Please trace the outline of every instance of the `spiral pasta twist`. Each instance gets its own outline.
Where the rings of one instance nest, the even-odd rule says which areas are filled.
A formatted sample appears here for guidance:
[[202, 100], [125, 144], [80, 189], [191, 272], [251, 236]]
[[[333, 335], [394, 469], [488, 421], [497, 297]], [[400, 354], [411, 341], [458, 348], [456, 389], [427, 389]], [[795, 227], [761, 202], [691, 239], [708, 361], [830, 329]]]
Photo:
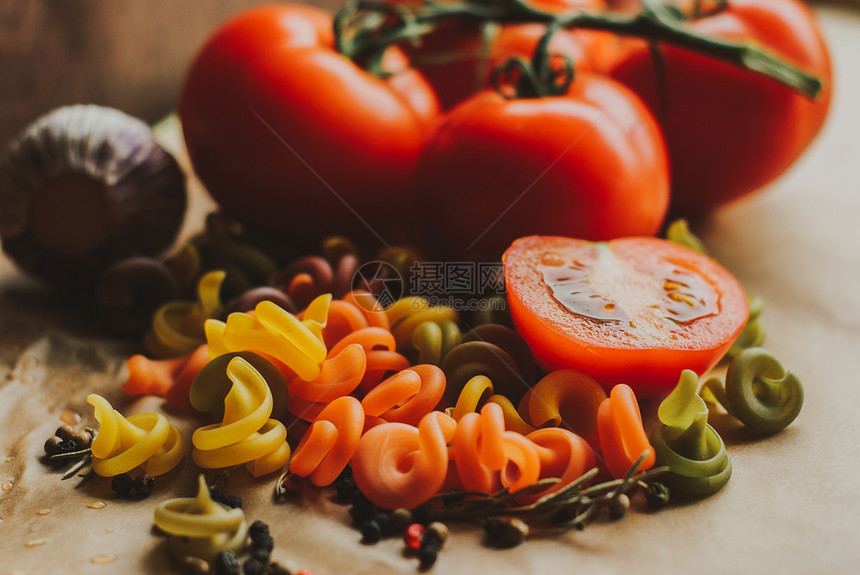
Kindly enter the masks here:
[[440, 306], [432, 306], [426, 298], [415, 296], [410, 296], [402, 298], [389, 307], [386, 311], [393, 335], [397, 343], [398, 349], [402, 349], [411, 344], [413, 332], [418, 326], [428, 321], [437, 323], [445, 321], [455, 322], [459, 319], [457, 312], [450, 307]]
[[310, 381], [297, 377], [293, 379], [288, 388], [291, 396], [297, 396], [306, 401], [315, 402], [328, 402], [350, 393], [357, 388], [365, 374], [366, 366], [366, 355], [362, 346], [356, 343], [345, 346], [336, 352], [332, 351], [323, 363], [318, 377]]
[[361, 390], [366, 394], [376, 387], [382, 380], [386, 373], [393, 371], [400, 371], [408, 368], [410, 364], [408, 359], [395, 351], [396, 345], [393, 335], [386, 329], [379, 327], [366, 327], [357, 330], [340, 339], [330, 350], [329, 355], [340, 353], [347, 346], [357, 344], [363, 348], [366, 358], [366, 371], [360, 383]]
[[799, 379], [791, 372], [786, 370], [774, 356], [762, 348], [749, 348], [739, 353], [730, 363], [726, 373], [726, 382], [724, 390], [718, 379], [710, 379], [703, 385], [703, 398], [710, 403], [723, 405], [727, 412], [750, 428], [767, 433], [775, 433], [792, 423], [801, 410], [803, 402], [803, 387]]
[[254, 315], [239, 313], [230, 314], [226, 322], [207, 320], [205, 328], [211, 356], [216, 357], [232, 351], [255, 351], [270, 355], [291, 369], [304, 380], [311, 381], [319, 377], [321, 365], [326, 358], [327, 351], [321, 334], [326, 322], [331, 295], [326, 294], [317, 298], [307, 307], [301, 320], [269, 301], [262, 301], [256, 306]]
[[505, 431], [504, 418], [501, 407], [494, 403], [487, 403], [479, 413], [469, 413], [459, 420], [453, 442], [453, 454], [458, 475], [464, 487], [468, 490], [492, 493], [502, 486], [513, 492], [532, 484], [538, 480], [540, 473], [540, 458], [534, 445], [522, 435], [511, 431]]
[[445, 388], [445, 377], [439, 367], [429, 365], [417, 365], [399, 372], [381, 383], [367, 394], [361, 403], [367, 416], [379, 417], [388, 422], [399, 422], [417, 425], [424, 416], [434, 410], [443, 396]]
[[414, 508], [439, 491], [445, 481], [448, 468], [448, 444], [454, 435], [457, 425], [454, 420], [440, 412], [431, 412], [423, 417], [417, 427], [401, 423], [385, 423], [367, 431], [360, 439], [352, 460], [353, 473], [357, 486], [375, 504], [388, 509], [405, 508]]
[[648, 453], [638, 470], [642, 471], [651, 468], [655, 461], [654, 449], [649, 443], [644, 430], [638, 404], [633, 390], [625, 384], [619, 384], [612, 388], [609, 397], [601, 402], [597, 414], [598, 432], [606, 466], [613, 477], [621, 479], [643, 453]]
[[203, 344], [192, 353], [176, 359], [158, 360], [152, 360], [142, 355], [134, 355], [126, 362], [129, 373], [127, 381], [122, 385], [122, 389], [130, 395], [163, 395], [168, 402], [175, 404], [187, 404], [190, 389], [198, 373], [209, 361], [208, 345]]
[[525, 435], [535, 430], [521, 416], [511, 402], [506, 397], [493, 393], [493, 383], [485, 376], [479, 375], [470, 379], [463, 388], [453, 408], [446, 408], [445, 413], [458, 421], [468, 413], [477, 412], [483, 404], [481, 400], [484, 396], [489, 395], [485, 403], [495, 403], [501, 407], [503, 414], [506, 429]]
[[359, 266], [359, 259], [353, 253], [345, 253], [338, 258], [334, 266], [325, 259], [318, 256], [306, 256], [295, 261], [282, 271], [276, 274], [270, 284], [283, 292], [300, 308], [304, 307], [314, 298], [325, 293], [330, 293], [336, 298], [340, 298], [350, 291], [353, 278]]
[[193, 498], [176, 498], [162, 502], [156, 508], [154, 514], [154, 522], [163, 531], [169, 535], [167, 546], [178, 559], [183, 560], [188, 557], [196, 557], [211, 563], [221, 551], [239, 552], [247, 545], [248, 528], [242, 508], [231, 508], [223, 504], [213, 501], [204, 476], [200, 474], [198, 482], [198, 495]]
[[438, 322], [426, 321], [419, 324], [412, 333], [411, 342], [412, 346], [417, 352], [417, 362], [424, 364], [440, 365], [443, 358], [455, 347], [461, 343], [461, 333], [457, 324], [451, 321], [446, 320]]
[[447, 378], [446, 396], [451, 403], [455, 402], [468, 381], [477, 375], [484, 375], [492, 381], [496, 392], [508, 398], [514, 403], [518, 403], [533, 382], [524, 379], [514, 358], [504, 349], [494, 344], [484, 341], [469, 341], [460, 344], [451, 350], [442, 361], [441, 367]]
[[657, 463], [670, 467], [670, 473], [661, 479], [669, 488], [680, 493], [703, 495], [713, 493], [722, 488], [730, 478], [732, 470], [731, 463], [723, 441], [714, 429], [707, 424], [708, 410], [704, 402], [696, 393], [698, 385], [698, 376], [690, 370], [684, 370], [676, 387], [659, 406], [658, 414], [661, 424], [651, 432], [651, 441], [655, 450]]
[[545, 376], [528, 393], [523, 400], [524, 406], [531, 422], [537, 427], [549, 426], [557, 427], [563, 424], [567, 426], [575, 433], [584, 437], [592, 436], [598, 432], [597, 418], [598, 408], [607, 397], [605, 392], [598, 382], [586, 374], [573, 370], [557, 370]]
[[185, 453], [185, 438], [176, 427], [171, 425], [163, 415], [155, 413], [138, 414], [125, 418], [111, 406], [107, 400], [96, 394], [90, 394], [86, 401], [94, 407], [95, 417], [100, 425], [99, 432], [92, 443], [93, 469], [97, 474], [106, 477], [111, 477], [128, 472], [139, 466], [152, 476], [160, 475], [168, 472], [179, 464]]
[[221, 468], [244, 464], [256, 478], [281, 468], [289, 460], [290, 448], [286, 440], [286, 430], [283, 424], [270, 418], [273, 408], [273, 397], [268, 385], [260, 373], [247, 361], [241, 357], [234, 357], [227, 366], [227, 374], [233, 384], [224, 401], [224, 415], [220, 423], [197, 428], [192, 437], [192, 458], [197, 465], [203, 468]]
[[211, 271], [200, 278], [198, 285], [198, 302], [180, 301], [172, 301], [161, 306], [153, 316], [151, 329], [144, 338], [144, 343], [149, 353], [155, 357], [164, 358], [181, 356], [192, 352], [205, 342], [204, 322], [220, 313], [221, 307], [219, 292], [226, 273], [222, 271]]
[[540, 461], [540, 473], [539, 480], [550, 478], [559, 478], [559, 482], [542, 491], [524, 496], [522, 501], [535, 501], [541, 497], [560, 490], [580, 477], [595, 466], [595, 456], [593, 450], [586, 441], [576, 434], [561, 428], [547, 428], [534, 431], [525, 437], [534, 444]]
[[302, 477], [309, 476], [312, 483], [318, 486], [325, 486], [331, 484], [345, 468], [354, 454], [364, 427], [364, 412], [358, 400], [350, 396], [345, 396], [336, 399], [327, 405], [320, 413], [301, 440], [290, 463], [290, 472]]
[[748, 318], [741, 333], [734, 342], [726, 354], [726, 357], [733, 358], [745, 349], [759, 347], [764, 343], [766, 332], [761, 317], [764, 306], [762, 298], [758, 296], [752, 296], [748, 295], [747, 297], [749, 308]]

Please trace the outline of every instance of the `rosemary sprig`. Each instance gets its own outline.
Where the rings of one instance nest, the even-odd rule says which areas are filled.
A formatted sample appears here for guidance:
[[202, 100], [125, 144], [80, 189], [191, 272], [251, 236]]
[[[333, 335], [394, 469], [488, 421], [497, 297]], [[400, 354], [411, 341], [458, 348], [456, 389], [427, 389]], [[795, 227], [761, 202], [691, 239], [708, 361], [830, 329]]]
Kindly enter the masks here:
[[[585, 488], [598, 472], [596, 468], [590, 470], [574, 482], [555, 492], [545, 495], [529, 505], [510, 505], [522, 496], [541, 491], [558, 482], [558, 479], [543, 480], [531, 486], [515, 492], [502, 491], [491, 494], [451, 491], [439, 494], [434, 499], [450, 500], [456, 497], [463, 502], [435, 510], [434, 517], [441, 521], [480, 521], [500, 517], [517, 518], [527, 522], [537, 523], [556, 518], [560, 512], [571, 512], [572, 518], [554, 522], [555, 528], [573, 528], [582, 529], [587, 521], [592, 518], [603, 505], [618, 506], [615, 502], [627, 497], [627, 493], [635, 489], [650, 489], [652, 480], [668, 472], [669, 467], [660, 467], [637, 473], [647, 453], [643, 453], [634, 463], [623, 478], [604, 482]], [[621, 509], [626, 509], [627, 501], [621, 504]], [[619, 516], [624, 513], [612, 512]]]

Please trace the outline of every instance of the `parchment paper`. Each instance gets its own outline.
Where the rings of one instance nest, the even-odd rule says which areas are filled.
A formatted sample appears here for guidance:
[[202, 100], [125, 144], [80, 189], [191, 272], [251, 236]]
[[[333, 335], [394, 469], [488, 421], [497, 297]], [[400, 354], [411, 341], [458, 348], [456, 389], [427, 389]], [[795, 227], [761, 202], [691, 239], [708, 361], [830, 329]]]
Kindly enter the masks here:
[[[755, 437], [723, 416], [711, 421], [723, 435], [733, 460], [734, 475], [724, 490], [714, 496], [649, 514], [639, 503], [622, 522], [600, 519], [582, 532], [537, 536], [516, 549], [500, 551], [483, 548], [479, 528], [456, 526], [434, 569], [438, 573], [854, 573], [860, 565], [858, 479], [860, 339], [860, 188], [860, 66], [860, 16], [849, 9], [821, 8], [818, 12], [832, 48], [837, 82], [832, 114], [822, 136], [791, 172], [758, 196], [725, 209], [696, 228], [716, 257], [735, 273], [749, 291], [765, 297], [768, 347], [805, 382], [806, 403], [793, 426], [772, 438]], [[40, 462], [43, 442], [59, 424], [64, 409], [92, 418], [84, 397], [90, 392], [103, 393], [125, 414], [160, 408], [160, 399], [128, 400], [118, 388], [124, 377], [123, 362], [134, 349], [128, 345], [99, 338], [67, 304], [18, 275], [7, 261], [0, 262], [0, 482], [12, 485], [0, 494], [0, 574], [117, 573], [132, 574], [181, 573], [151, 530], [154, 504], [167, 497], [193, 495], [197, 470], [189, 461], [159, 481], [156, 493], [149, 499], [131, 502], [115, 500], [107, 481], [65, 482]], [[243, 498], [247, 517], [270, 523], [276, 545], [274, 558], [293, 569], [306, 568], [317, 574], [413, 573], [418, 560], [402, 555], [403, 544], [395, 539], [366, 547], [350, 526], [346, 508], [330, 502], [331, 491], [312, 491], [290, 504], [273, 504], [271, 496], [273, 477], [256, 481], [238, 472], [230, 488]], [[166, 412], [188, 435], [198, 423], [183, 413]], [[117, 557], [111, 564], [92, 564], [96, 556]], [[101, 510], [86, 507], [97, 500], [107, 503]]]

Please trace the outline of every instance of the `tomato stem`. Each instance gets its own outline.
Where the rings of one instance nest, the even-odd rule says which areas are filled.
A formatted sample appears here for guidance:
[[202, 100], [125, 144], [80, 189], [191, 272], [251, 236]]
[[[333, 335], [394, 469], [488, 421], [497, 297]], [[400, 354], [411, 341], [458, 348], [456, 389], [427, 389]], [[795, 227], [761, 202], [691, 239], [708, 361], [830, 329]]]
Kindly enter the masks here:
[[[334, 20], [336, 49], [379, 75], [391, 74], [381, 66], [382, 55], [390, 45], [406, 42], [414, 42], [437, 28], [440, 22], [453, 20], [497, 23], [536, 22], [568, 29], [598, 30], [674, 45], [768, 77], [797, 92], [813, 99], [824, 89], [821, 80], [752, 43], [736, 43], [700, 35], [685, 25], [686, 17], [675, 7], [656, 0], [644, 0], [642, 9], [634, 15], [620, 15], [606, 12], [580, 11], [561, 13], [545, 12], [530, 5], [523, 0], [467, 0], [459, 2], [438, 2], [431, 0], [412, 5], [393, 5], [375, 0], [353, 0], [347, 3]], [[718, 1], [716, 9], [697, 16], [706, 17], [719, 12], [724, 6]]]

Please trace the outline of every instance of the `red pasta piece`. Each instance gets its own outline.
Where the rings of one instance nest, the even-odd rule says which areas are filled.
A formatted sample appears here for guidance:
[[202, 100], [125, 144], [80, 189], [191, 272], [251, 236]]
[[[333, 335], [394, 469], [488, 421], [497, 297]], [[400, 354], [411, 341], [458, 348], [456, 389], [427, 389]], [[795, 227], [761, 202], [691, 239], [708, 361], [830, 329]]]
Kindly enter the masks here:
[[122, 386], [122, 390], [131, 395], [163, 395], [172, 384], [175, 378], [181, 371], [190, 358], [190, 354], [179, 358], [162, 360], [156, 360], [150, 359], [143, 355], [138, 354], [131, 357], [127, 362], [129, 374], [128, 380]]
[[349, 396], [336, 398], [323, 409], [297, 447], [290, 462], [290, 472], [303, 477], [309, 476], [312, 483], [318, 486], [330, 485], [338, 476], [349, 462], [355, 452], [364, 427], [364, 412], [358, 400]]
[[603, 456], [608, 469], [613, 477], [621, 479], [632, 465], [646, 451], [647, 455], [638, 471], [649, 469], [655, 462], [655, 453], [644, 430], [639, 407], [633, 390], [625, 384], [619, 384], [612, 388], [610, 396], [601, 403], [598, 410], [598, 426]]
[[422, 418], [417, 428], [403, 423], [386, 423], [370, 429], [360, 440], [352, 460], [354, 478], [360, 490], [374, 503], [388, 509], [416, 507], [438, 492], [445, 481], [448, 468], [448, 451], [447, 444], [455, 434], [457, 422], [440, 412], [431, 412]]

